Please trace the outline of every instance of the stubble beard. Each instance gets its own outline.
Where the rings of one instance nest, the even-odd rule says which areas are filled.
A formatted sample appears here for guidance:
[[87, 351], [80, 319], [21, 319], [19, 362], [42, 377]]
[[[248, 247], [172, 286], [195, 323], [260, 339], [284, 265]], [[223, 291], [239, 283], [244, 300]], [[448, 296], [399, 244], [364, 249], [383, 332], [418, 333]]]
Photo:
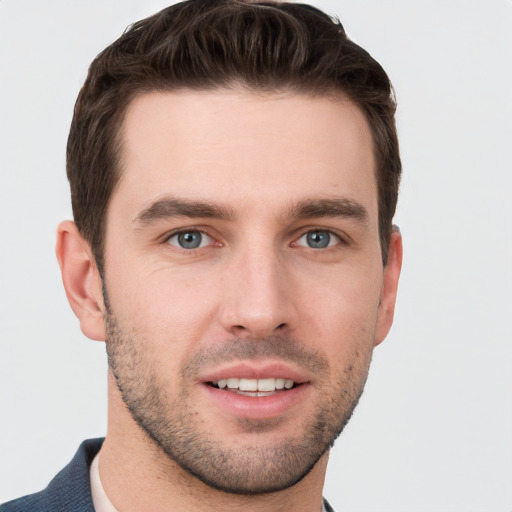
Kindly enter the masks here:
[[[297, 427], [297, 435], [267, 446], [261, 443], [236, 447], [215, 439], [210, 433], [222, 430], [222, 425], [204, 425], [190, 398], [190, 379], [205, 362], [245, 359], [254, 360], [272, 356], [300, 363], [311, 371], [329, 372], [329, 363], [317, 353], [301, 348], [297, 341], [287, 337], [275, 337], [258, 341], [243, 339], [228, 340], [215, 349], [196, 353], [182, 369], [180, 391], [172, 397], [157, 367], [144, 348], [144, 341], [123, 330], [113, 313], [107, 311], [106, 316], [108, 362], [123, 400], [136, 423], [168, 457], [188, 473], [210, 487], [230, 494], [249, 495], [271, 493], [289, 488], [303, 479], [332, 445], [352, 415], [364, 388], [372, 351], [356, 358], [357, 364], [347, 365], [334, 386], [326, 384], [321, 391], [322, 400], [309, 419]], [[239, 419], [238, 426], [242, 432], [256, 434], [279, 429], [279, 420], [257, 420]]]

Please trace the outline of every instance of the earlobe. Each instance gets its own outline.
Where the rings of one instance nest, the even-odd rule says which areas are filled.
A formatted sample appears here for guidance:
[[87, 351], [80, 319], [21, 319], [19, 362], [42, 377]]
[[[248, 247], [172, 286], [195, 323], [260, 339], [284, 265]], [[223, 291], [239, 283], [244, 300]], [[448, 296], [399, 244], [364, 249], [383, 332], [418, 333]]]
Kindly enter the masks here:
[[72, 309], [79, 320], [82, 332], [92, 340], [105, 341], [105, 329], [103, 317], [104, 309], [101, 278], [98, 272], [92, 252], [88, 243], [80, 234], [73, 221], [64, 221], [59, 226], [57, 232], [56, 254], [60, 266], [62, 278], [67, 297]]
[[402, 263], [403, 250], [401, 233], [395, 226], [391, 235], [389, 247], [388, 260], [384, 273], [384, 277], [379, 308], [379, 312], [376, 333], [375, 345], [380, 344], [386, 337], [392, 325], [396, 300], [398, 284]]

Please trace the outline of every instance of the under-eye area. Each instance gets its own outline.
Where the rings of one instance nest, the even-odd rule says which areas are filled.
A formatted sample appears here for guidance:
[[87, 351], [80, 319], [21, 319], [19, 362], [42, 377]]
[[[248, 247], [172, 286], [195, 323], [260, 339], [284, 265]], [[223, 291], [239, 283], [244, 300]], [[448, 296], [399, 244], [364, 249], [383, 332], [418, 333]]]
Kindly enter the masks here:
[[295, 383], [292, 379], [278, 378], [250, 379], [244, 378], [234, 378], [221, 379], [218, 381], [212, 381], [208, 383], [212, 387], [242, 395], [259, 397], [262, 396], [268, 396], [289, 390], [301, 385], [301, 383]]

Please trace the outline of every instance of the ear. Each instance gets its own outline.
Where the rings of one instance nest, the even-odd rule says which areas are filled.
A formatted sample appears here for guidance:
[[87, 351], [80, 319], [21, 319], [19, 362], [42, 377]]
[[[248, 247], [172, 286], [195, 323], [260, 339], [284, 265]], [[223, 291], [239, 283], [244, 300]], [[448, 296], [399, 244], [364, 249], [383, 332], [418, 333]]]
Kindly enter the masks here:
[[402, 263], [403, 250], [401, 234], [397, 227], [393, 227], [393, 229], [390, 240], [388, 258], [387, 264], [384, 270], [384, 277], [380, 300], [376, 334], [375, 345], [380, 344], [386, 337], [391, 327], [393, 320], [398, 284]]
[[64, 221], [58, 226], [57, 235], [56, 254], [60, 266], [62, 278], [67, 297], [72, 309], [79, 320], [82, 332], [88, 337], [94, 340], [104, 341], [106, 337], [103, 317], [104, 309], [102, 287], [102, 282], [92, 252], [88, 243], [80, 234], [74, 222], [70, 221]]

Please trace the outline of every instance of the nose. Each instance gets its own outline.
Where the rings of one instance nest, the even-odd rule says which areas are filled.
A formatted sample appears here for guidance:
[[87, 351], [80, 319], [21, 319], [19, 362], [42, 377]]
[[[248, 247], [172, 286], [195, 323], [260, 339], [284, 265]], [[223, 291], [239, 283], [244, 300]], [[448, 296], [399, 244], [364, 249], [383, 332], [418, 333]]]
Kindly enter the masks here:
[[231, 334], [238, 337], [251, 337], [262, 339], [274, 334], [286, 334], [294, 330], [297, 326], [299, 317], [291, 272], [284, 261], [277, 255], [275, 250], [267, 247], [256, 250], [247, 250], [241, 255], [233, 259], [226, 271], [223, 281], [224, 288], [221, 320], [223, 328]]

